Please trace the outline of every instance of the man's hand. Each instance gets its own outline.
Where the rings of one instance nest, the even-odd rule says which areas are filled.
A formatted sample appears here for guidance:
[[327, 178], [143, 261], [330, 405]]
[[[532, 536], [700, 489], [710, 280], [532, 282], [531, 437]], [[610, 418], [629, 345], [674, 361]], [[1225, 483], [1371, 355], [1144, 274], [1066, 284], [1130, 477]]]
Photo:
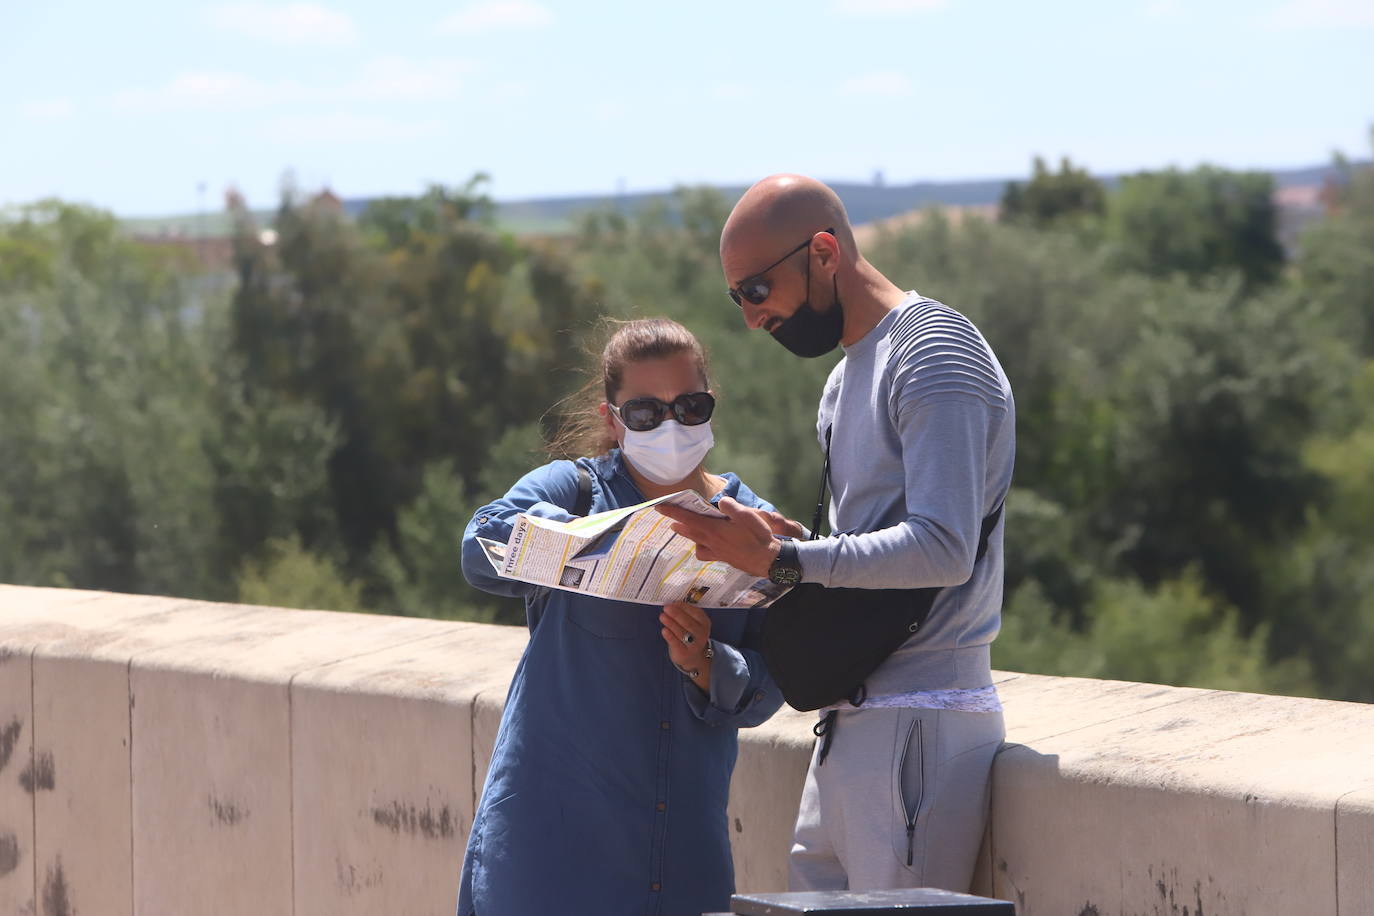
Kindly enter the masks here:
[[657, 505], [658, 511], [673, 520], [671, 530], [697, 543], [696, 556], [703, 561], [721, 561], [761, 578], [766, 578], [771, 564], [778, 552], [779, 546], [775, 534], [801, 535], [804, 531], [800, 525], [775, 512], [767, 512], [747, 507], [728, 497], [721, 497], [718, 507], [727, 519], [709, 518], [672, 505]]

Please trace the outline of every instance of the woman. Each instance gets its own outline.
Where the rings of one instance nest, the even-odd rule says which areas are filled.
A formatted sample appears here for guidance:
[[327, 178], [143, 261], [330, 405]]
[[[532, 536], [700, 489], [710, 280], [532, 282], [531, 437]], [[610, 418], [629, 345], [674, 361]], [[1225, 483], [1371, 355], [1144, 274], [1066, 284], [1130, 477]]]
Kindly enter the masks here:
[[682, 602], [662, 608], [590, 597], [497, 577], [476, 538], [506, 542], [517, 513], [567, 520], [577, 503], [581, 467], [590, 473], [591, 514], [692, 488], [714, 503], [724, 496], [770, 511], [734, 474], [709, 474], [701, 463], [713, 443], [709, 421], [715, 404], [709, 391], [704, 350], [685, 327], [663, 318], [623, 323], [606, 344], [590, 393], [606, 400], [584, 410], [572, 452], [597, 455], [547, 464], [522, 477], [505, 496], [479, 509], [463, 535], [463, 573], [474, 586], [495, 594], [525, 597], [531, 639], [515, 673], [465, 857], [459, 894], [458, 916], [541, 916], [545, 914], [637, 914], [675, 916], [727, 909], [734, 882], [725, 809], [740, 727], [758, 725], [778, 708], [782, 700], [756, 649], [762, 610], [705, 610]]

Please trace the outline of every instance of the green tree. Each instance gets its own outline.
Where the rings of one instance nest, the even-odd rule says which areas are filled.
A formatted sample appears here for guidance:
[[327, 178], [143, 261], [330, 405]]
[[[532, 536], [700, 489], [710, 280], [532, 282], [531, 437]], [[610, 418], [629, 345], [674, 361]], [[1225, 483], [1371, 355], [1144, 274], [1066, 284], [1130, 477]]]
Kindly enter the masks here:
[[419, 234], [435, 234], [456, 223], [470, 222], [490, 226], [494, 224], [495, 204], [486, 189], [491, 178], [484, 173], [477, 173], [462, 188], [449, 188], [441, 184], [432, 184], [419, 196], [388, 196], [372, 199], [359, 217], [358, 224], [364, 233], [370, 235], [376, 246], [391, 251], [402, 248]]
[[1162, 277], [1176, 272], [1193, 279], [1228, 270], [1238, 271], [1252, 287], [1274, 281], [1284, 263], [1284, 253], [1277, 236], [1277, 216], [1272, 175], [1261, 172], [1240, 172], [1203, 165], [1190, 171], [1171, 169], [1160, 172], [1146, 172], [1123, 178], [1119, 189], [1110, 197], [1107, 212], [1107, 235], [1117, 247], [1123, 267]]
[[1368, 361], [1353, 381], [1339, 427], [1310, 437], [1303, 452], [1308, 465], [1328, 483], [1324, 498], [1309, 506], [1302, 525], [1295, 528], [1288, 542], [1273, 551], [1261, 581], [1272, 598], [1271, 613], [1276, 645], [1310, 658], [1319, 680], [1331, 694], [1349, 699], [1374, 702], [1374, 687], [1367, 674], [1374, 663], [1374, 472], [1374, 361]]
[[[1355, 168], [1346, 166], [1342, 183], [1330, 185], [1330, 214], [1310, 226], [1299, 239], [1295, 266], [1299, 286], [1305, 294], [1314, 299], [1331, 322], [1330, 335], [1355, 342], [1363, 356], [1374, 359], [1374, 167]], [[1371, 131], [1371, 147], [1374, 148], [1374, 131]]]
[[[416, 579], [437, 575], [433, 538], [421, 529], [458, 494], [475, 493], [494, 446], [510, 431], [530, 429], [575, 383], [583, 332], [597, 308], [557, 250], [527, 245], [493, 230], [481, 175], [459, 190], [432, 187], [421, 197], [378, 201], [356, 224], [328, 197], [309, 199], [287, 187], [277, 215], [275, 244], [266, 244], [246, 208], [236, 204], [238, 286], [229, 315], [234, 363], [246, 422], [271, 423], [259, 410], [315, 412], [309, 429], [329, 434], [322, 462], [328, 486], [316, 513], [298, 515], [293, 526], [306, 550], [340, 559], [342, 573], [362, 583], [367, 601], [418, 613], [422, 604], [445, 614], [459, 613], [453, 601], [433, 601], [438, 584], [457, 576], [456, 531], [443, 543], [453, 574], [430, 584]], [[255, 524], [258, 544], [285, 533], [265, 526], [254, 503], [246, 501], [233, 516], [247, 536]], [[455, 476], [456, 491], [432, 468], [441, 466]], [[460, 532], [471, 507], [453, 522]]]
[[379, 530], [389, 526], [396, 492], [387, 486], [386, 459], [373, 444], [375, 422], [368, 403], [371, 379], [365, 370], [364, 353], [369, 345], [368, 323], [376, 314], [383, 280], [381, 260], [362, 241], [353, 225], [328, 197], [305, 198], [287, 186], [275, 221], [276, 242], [264, 244], [250, 214], [240, 205], [235, 207], [235, 264], [239, 279], [230, 310], [231, 345], [246, 403], [255, 406], [263, 399], [289, 406], [310, 405], [337, 429], [337, 442], [327, 461], [329, 497], [335, 523], [300, 532], [307, 545], [332, 550], [341, 546], [352, 562], [364, 556]]
[[243, 603], [294, 608], [345, 611], [363, 611], [361, 583], [346, 579], [328, 558], [320, 557], [304, 549], [298, 536], [294, 534], [282, 539], [274, 539], [268, 543], [266, 561], [248, 560], [238, 578], [238, 600]]
[[1034, 160], [1031, 180], [1026, 183], [1011, 182], [1006, 185], [999, 206], [999, 218], [1004, 221], [1024, 224], [1037, 228], [1045, 228], [1086, 218], [1099, 217], [1105, 212], [1106, 192], [1104, 186], [1085, 169], [1073, 167], [1068, 157], [1062, 157], [1058, 173], [1050, 170], [1038, 155]]
[[1306, 665], [1296, 660], [1276, 665], [1268, 659], [1266, 626], [1245, 635], [1236, 610], [1208, 595], [1196, 571], [1190, 571], [1151, 590], [1132, 580], [1106, 579], [1098, 581], [1079, 628], [1061, 619], [1033, 580], [1010, 596], [1004, 615], [1004, 628], [993, 648], [994, 665], [1002, 669], [1081, 677], [1094, 677], [1255, 692], [1308, 694], [1314, 691]]
[[213, 499], [215, 476], [203, 449], [215, 426], [209, 407], [211, 345], [187, 307], [196, 279], [177, 255], [133, 244], [121, 235], [109, 214], [46, 200], [14, 212], [0, 226], [0, 398], [0, 509], [8, 520], [0, 540], [0, 580], [220, 597], [228, 571], [217, 563], [217, 527]]

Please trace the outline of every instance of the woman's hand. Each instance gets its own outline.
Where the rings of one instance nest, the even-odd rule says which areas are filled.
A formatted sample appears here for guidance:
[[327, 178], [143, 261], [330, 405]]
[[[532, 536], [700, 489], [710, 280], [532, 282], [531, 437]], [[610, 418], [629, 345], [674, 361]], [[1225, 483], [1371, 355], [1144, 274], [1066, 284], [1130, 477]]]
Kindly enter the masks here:
[[709, 693], [711, 664], [710, 638], [711, 619], [700, 607], [684, 602], [675, 602], [664, 606], [660, 619], [663, 626], [662, 632], [671, 662], [700, 689]]
[[790, 519], [776, 511], [764, 511], [763, 514], [771, 530], [774, 535], [790, 537], [799, 540], [807, 539], [808, 533], [801, 523]]

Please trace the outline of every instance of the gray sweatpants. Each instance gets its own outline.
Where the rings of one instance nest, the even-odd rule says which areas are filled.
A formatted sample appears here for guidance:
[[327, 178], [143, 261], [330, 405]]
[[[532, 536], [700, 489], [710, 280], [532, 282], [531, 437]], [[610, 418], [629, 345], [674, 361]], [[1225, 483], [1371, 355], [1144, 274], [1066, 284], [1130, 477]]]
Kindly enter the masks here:
[[990, 767], [1005, 734], [1002, 714], [924, 709], [861, 708], [840, 711], [834, 724], [831, 747], [823, 766], [817, 764], [823, 739], [818, 740], [806, 778], [790, 858], [790, 890], [870, 890], [909, 887], [933, 887], [967, 893], [984, 829], [988, 805]]

